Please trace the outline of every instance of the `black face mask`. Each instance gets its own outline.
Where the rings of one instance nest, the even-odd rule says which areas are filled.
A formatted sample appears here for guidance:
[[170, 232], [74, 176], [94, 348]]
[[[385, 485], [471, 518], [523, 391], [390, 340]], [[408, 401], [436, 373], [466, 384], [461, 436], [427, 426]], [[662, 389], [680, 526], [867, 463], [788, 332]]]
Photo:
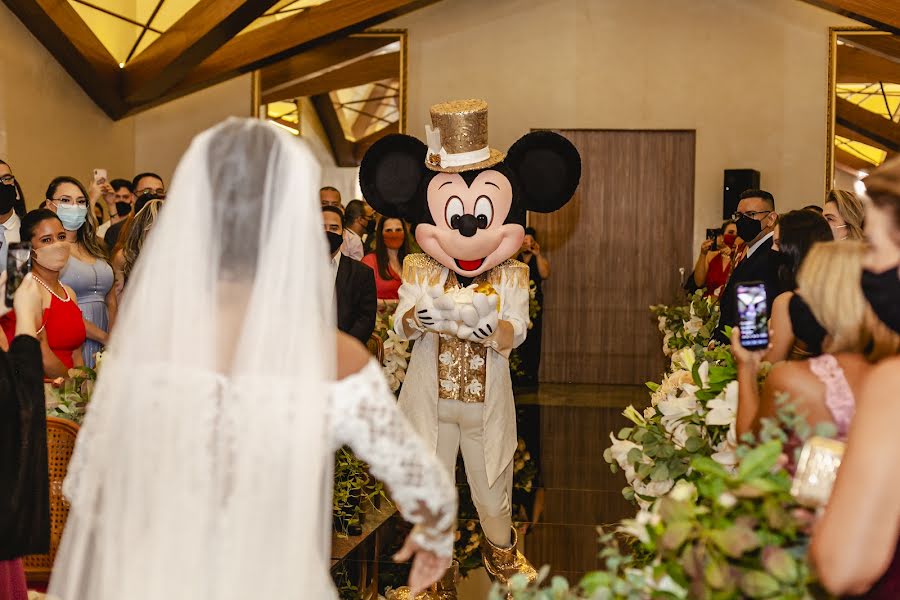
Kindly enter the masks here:
[[[17, 194], [15, 185], [8, 185], [0, 183], [0, 214], [4, 214], [12, 210], [15, 205], [16, 197]], [[3, 268], [5, 268], [4, 264]]]
[[375, 233], [376, 225], [374, 219], [371, 219], [367, 222], [366, 229], [367, 234], [371, 235]]
[[131, 209], [131, 204], [128, 202], [117, 201], [115, 204], [116, 212], [119, 217], [125, 217], [130, 213]]
[[332, 255], [336, 253], [340, 248], [343, 243], [343, 235], [334, 232], [328, 231], [326, 233], [329, 245], [330, 251]]
[[863, 271], [861, 282], [864, 295], [878, 318], [896, 333], [900, 334], [900, 275], [897, 265], [881, 273], [875, 273], [867, 270]]
[[737, 232], [738, 236], [747, 243], [749, 243], [759, 235], [762, 229], [762, 222], [746, 216], [741, 216], [736, 222]]

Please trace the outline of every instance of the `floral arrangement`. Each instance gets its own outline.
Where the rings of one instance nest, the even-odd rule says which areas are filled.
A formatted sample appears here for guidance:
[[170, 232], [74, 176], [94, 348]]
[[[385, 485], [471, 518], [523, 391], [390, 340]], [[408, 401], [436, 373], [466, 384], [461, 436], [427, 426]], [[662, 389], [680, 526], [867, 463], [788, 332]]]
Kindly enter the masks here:
[[394, 393], [398, 394], [404, 382], [413, 341], [401, 339], [394, 330], [393, 311], [396, 307], [395, 305], [388, 310], [378, 313], [376, 317], [376, 325], [374, 333], [382, 339], [384, 350], [384, 356], [382, 368], [390, 388]]
[[704, 297], [704, 290], [700, 289], [690, 296], [688, 304], [683, 306], [654, 305], [650, 307], [650, 311], [657, 317], [659, 330], [664, 334], [663, 345], [663, 351], [666, 356], [671, 356], [676, 350], [692, 347], [697, 345], [704, 346], [709, 343], [715, 331], [719, 321], [720, 312], [717, 299]]
[[[633, 424], [610, 436], [613, 445], [603, 454], [613, 471], [623, 470], [628, 484], [622, 494], [639, 505], [638, 514], [608, 531], [600, 530], [601, 557], [606, 568], [587, 574], [575, 587], [559, 576], [547, 581], [549, 568], [542, 569], [538, 582], [530, 586], [522, 577], [511, 582], [509, 591], [516, 600], [537, 600], [691, 598], [709, 599], [756, 598], [807, 599], [817, 592], [814, 579], [805, 561], [812, 515], [790, 496], [790, 476], [785, 468], [788, 459], [783, 450], [789, 442], [806, 439], [812, 433], [806, 422], [782, 402], [776, 419], [764, 420], [758, 439], [749, 434], [737, 441], [734, 426], [737, 404], [736, 366], [729, 347], [710, 342], [710, 324], [718, 319], [715, 306], [695, 294], [688, 307], [653, 307], [666, 339], [664, 350], [673, 360], [661, 384], [650, 383], [651, 403], [643, 412], [630, 405], [623, 413]], [[500, 600], [508, 591], [495, 587], [489, 598]], [[817, 428], [816, 435], [833, 435], [833, 426]]]
[[679, 349], [673, 356], [671, 369], [660, 384], [648, 383], [651, 393], [650, 405], [642, 413], [631, 405], [622, 413], [634, 424], [610, 436], [612, 444], [603, 454], [612, 471], [623, 470], [628, 486], [622, 491], [625, 497], [642, 505], [668, 493], [679, 479], [697, 477], [690, 469], [692, 459], [698, 455], [708, 456], [725, 467], [733, 467], [736, 461], [735, 451], [737, 444], [735, 425], [738, 392], [734, 359], [728, 347], [714, 345], [710, 350], [700, 347]]
[[[69, 370], [68, 377], [45, 386], [46, 415], [70, 420], [80, 425], [83, 421], [87, 406], [90, 400], [97, 377], [97, 371], [83, 366]], [[99, 359], [95, 367], [99, 368]]]
[[[547, 570], [542, 570], [542, 580], [531, 586], [523, 579], [511, 582], [512, 596], [517, 600], [538, 600], [687, 598], [700, 599], [774, 598], [802, 600], [819, 592], [805, 558], [813, 516], [790, 496], [791, 479], [784, 466], [788, 462], [783, 450], [788, 430], [803, 440], [811, 433], [804, 420], [782, 408], [778, 419], [765, 422], [758, 441], [749, 436], [736, 447], [736, 466], [730, 470], [703, 454], [693, 457], [689, 469], [699, 476], [693, 481], [681, 479], [668, 492], [640, 510], [634, 518], [622, 521], [614, 531], [600, 531], [601, 554], [606, 568], [589, 573], [574, 588], [557, 576], [547, 583]], [[489, 598], [500, 600], [505, 592], [497, 587]]]

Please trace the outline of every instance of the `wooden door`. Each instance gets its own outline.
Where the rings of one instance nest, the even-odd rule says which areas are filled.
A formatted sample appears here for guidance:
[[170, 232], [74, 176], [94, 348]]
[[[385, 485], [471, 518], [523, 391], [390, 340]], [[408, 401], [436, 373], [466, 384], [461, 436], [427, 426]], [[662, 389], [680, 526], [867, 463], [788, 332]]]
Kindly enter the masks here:
[[561, 130], [562, 134], [575, 144], [582, 156], [582, 179], [576, 196], [560, 211], [546, 215], [531, 213], [530, 222], [552, 267], [552, 276], [543, 286], [545, 297], [541, 381], [559, 383], [638, 384], [658, 379], [664, 368], [660, 333], [648, 310], [650, 305], [675, 301], [681, 284], [680, 266], [691, 272], [693, 218], [695, 131]]

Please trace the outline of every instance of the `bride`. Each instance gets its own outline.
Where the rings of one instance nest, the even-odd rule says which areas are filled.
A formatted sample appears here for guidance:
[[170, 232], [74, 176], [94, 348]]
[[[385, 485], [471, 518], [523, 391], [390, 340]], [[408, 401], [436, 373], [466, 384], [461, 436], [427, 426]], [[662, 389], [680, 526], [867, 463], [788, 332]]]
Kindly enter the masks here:
[[329, 577], [333, 451], [347, 443], [389, 487], [401, 514], [415, 525], [397, 559], [414, 558], [409, 583], [415, 593], [434, 583], [449, 565], [456, 508], [456, 488], [401, 415], [376, 363], [358, 343], [336, 332], [333, 288], [318, 198], [319, 168], [307, 146], [262, 121], [231, 119], [198, 136], [179, 164], [167, 202], [138, 262], [63, 488], [72, 506], [50, 584], [50, 595], [63, 600], [115, 600], [292, 598], [318, 600], [338, 597]]

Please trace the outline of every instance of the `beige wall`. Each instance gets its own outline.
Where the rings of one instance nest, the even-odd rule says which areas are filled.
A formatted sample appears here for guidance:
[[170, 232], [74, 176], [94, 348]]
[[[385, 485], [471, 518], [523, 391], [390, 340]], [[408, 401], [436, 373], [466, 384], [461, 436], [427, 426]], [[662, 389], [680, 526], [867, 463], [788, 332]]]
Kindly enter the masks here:
[[179, 160], [195, 135], [231, 116], [247, 117], [251, 115], [251, 75], [245, 75], [141, 113], [131, 118], [134, 123], [134, 162], [135, 172], [152, 171], [161, 175], [169, 183]]
[[651, 129], [693, 129], [697, 130], [694, 237], [698, 247], [706, 228], [720, 222], [724, 168], [755, 168], [762, 172], [762, 185], [774, 194], [781, 210], [821, 201], [824, 191], [828, 27], [854, 23], [799, 1], [790, 0], [445, 0], [387, 24], [409, 29], [409, 132], [423, 138], [429, 104], [454, 98], [483, 97], [490, 103], [490, 143], [503, 150], [531, 128]]
[[34, 208], [42, 201], [47, 184], [57, 175], [71, 175], [86, 183], [91, 177], [92, 169], [100, 167], [108, 169], [110, 176], [134, 173], [134, 124], [130, 120], [114, 123], [99, 109], [48, 52], [4, 5], [0, 3], [0, 157], [10, 163], [25, 192], [29, 208]]

